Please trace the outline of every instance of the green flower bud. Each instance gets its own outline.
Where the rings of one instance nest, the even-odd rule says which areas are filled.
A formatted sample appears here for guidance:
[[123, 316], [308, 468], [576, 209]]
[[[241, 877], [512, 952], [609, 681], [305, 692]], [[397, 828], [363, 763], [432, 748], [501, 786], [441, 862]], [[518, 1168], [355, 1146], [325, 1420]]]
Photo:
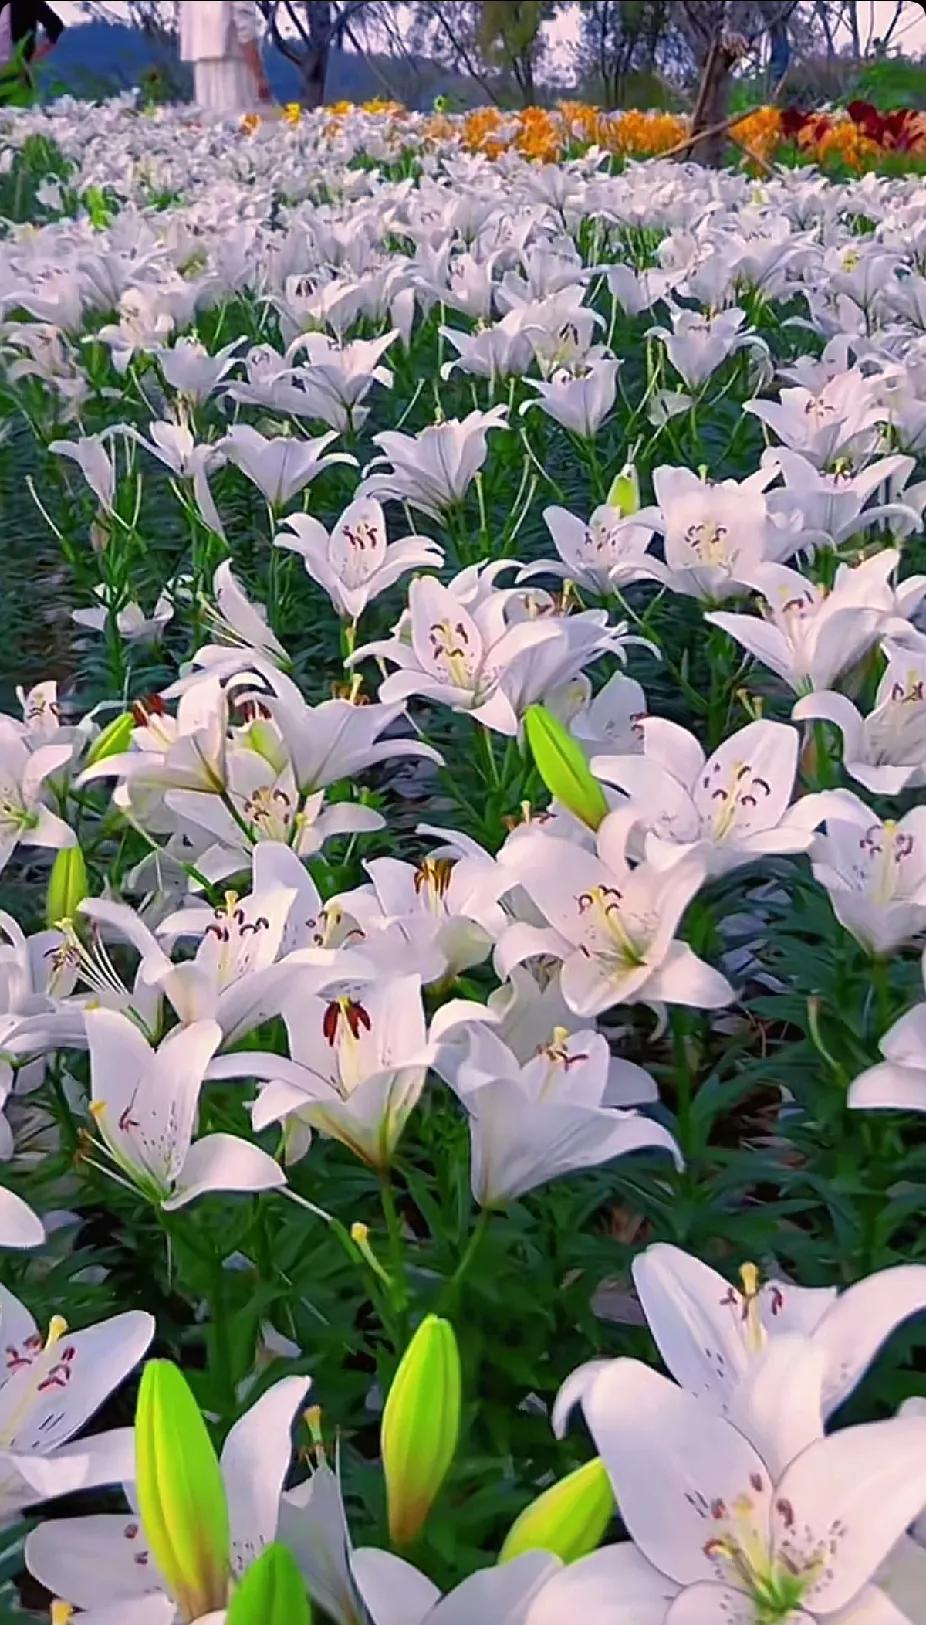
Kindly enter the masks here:
[[606, 506], [618, 509], [623, 518], [629, 517], [638, 512], [641, 506], [639, 480], [635, 464], [628, 462], [620, 470], [610, 486], [606, 499]]
[[226, 1607], [230, 1573], [230, 1534], [226, 1495], [220, 1467], [201, 1412], [181, 1371], [169, 1361], [155, 1360], [145, 1366], [140, 1384], [135, 1425], [136, 1481], [140, 1519], [153, 1557], [183, 1615], [190, 1620]]
[[506, 1563], [529, 1551], [544, 1550], [552, 1553], [568, 1564], [582, 1558], [597, 1549], [613, 1515], [615, 1503], [609, 1475], [601, 1458], [595, 1458], [550, 1487], [522, 1512], [510, 1529], [499, 1556], [499, 1563]]
[[135, 721], [130, 711], [119, 715], [101, 731], [93, 742], [87, 754], [84, 765], [89, 767], [104, 759], [127, 750], [130, 745]]
[[284, 1545], [277, 1543], [269, 1545], [246, 1572], [232, 1599], [226, 1615], [226, 1625], [311, 1625], [312, 1613], [304, 1582], [294, 1558]]
[[538, 771], [550, 794], [591, 829], [596, 830], [608, 813], [608, 805], [601, 785], [593, 776], [581, 747], [561, 722], [541, 705], [535, 703], [526, 710], [524, 718], [526, 737]]
[[459, 1436], [461, 1403], [461, 1368], [456, 1336], [450, 1323], [431, 1314], [422, 1321], [402, 1357], [385, 1405], [381, 1434], [381, 1451], [386, 1482], [390, 1539], [397, 1545], [408, 1545], [421, 1530], [453, 1460]]
[[89, 886], [85, 861], [80, 847], [76, 845], [60, 849], [55, 856], [48, 884], [46, 907], [46, 920], [49, 927], [55, 927], [60, 921], [73, 919], [80, 904], [88, 896]]
[[244, 742], [248, 748], [263, 758], [273, 767], [275, 772], [281, 772], [286, 765], [287, 755], [278, 734], [266, 720], [257, 719], [248, 727]]

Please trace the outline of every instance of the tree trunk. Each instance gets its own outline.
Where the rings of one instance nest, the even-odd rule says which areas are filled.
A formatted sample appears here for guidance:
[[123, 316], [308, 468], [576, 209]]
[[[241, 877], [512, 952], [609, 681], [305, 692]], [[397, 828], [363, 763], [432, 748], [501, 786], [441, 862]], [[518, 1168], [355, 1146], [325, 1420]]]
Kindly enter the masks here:
[[[691, 124], [692, 135], [724, 122], [728, 116], [732, 68], [737, 58], [735, 49], [730, 48], [720, 40], [715, 40], [706, 59]], [[724, 162], [727, 143], [726, 130], [706, 136], [690, 145], [688, 156], [709, 167], [721, 167]]]
[[299, 62], [302, 90], [302, 100], [305, 107], [314, 109], [324, 105], [330, 47], [330, 37], [323, 42], [319, 40], [313, 41], [306, 49]]

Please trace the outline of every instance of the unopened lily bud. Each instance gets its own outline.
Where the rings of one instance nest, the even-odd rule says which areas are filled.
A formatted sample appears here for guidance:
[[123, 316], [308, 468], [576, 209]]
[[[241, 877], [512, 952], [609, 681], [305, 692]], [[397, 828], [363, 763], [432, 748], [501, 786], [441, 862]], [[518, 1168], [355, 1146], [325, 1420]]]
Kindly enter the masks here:
[[115, 754], [123, 752], [129, 748], [135, 723], [131, 712], [126, 712], [113, 719], [96, 737], [87, 754], [84, 766], [89, 767]]
[[606, 506], [617, 509], [623, 518], [629, 517], [638, 512], [641, 506], [639, 480], [636, 465], [629, 461], [621, 469], [613, 480], [606, 497]]
[[458, 1442], [461, 1405], [461, 1368], [456, 1336], [450, 1323], [431, 1314], [422, 1322], [405, 1351], [386, 1400], [381, 1431], [381, 1449], [387, 1492], [389, 1531], [393, 1544], [408, 1545], [422, 1529], [452, 1462]]
[[286, 764], [287, 757], [278, 733], [270, 723], [260, 717], [250, 724], [245, 735], [247, 747], [263, 758], [273, 767], [275, 772], [280, 772]]
[[88, 895], [89, 885], [85, 861], [80, 847], [76, 845], [59, 849], [54, 860], [48, 884], [46, 907], [46, 921], [50, 928], [56, 926], [60, 921], [73, 919], [80, 905]]
[[226, 1625], [311, 1625], [312, 1613], [304, 1582], [294, 1558], [288, 1549], [279, 1542], [268, 1546], [246, 1572], [234, 1594], [226, 1615]]
[[524, 718], [526, 737], [538, 771], [548, 791], [559, 803], [593, 830], [597, 829], [610, 810], [600, 782], [593, 776], [582, 748], [560, 721], [542, 705], [534, 704], [526, 710]]
[[135, 1424], [136, 1480], [139, 1513], [150, 1551], [184, 1617], [194, 1620], [226, 1606], [230, 1573], [230, 1534], [226, 1496], [221, 1470], [201, 1412], [181, 1371], [169, 1361], [148, 1362], [141, 1378]]
[[597, 1549], [612, 1517], [615, 1503], [609, 1475], [601, 1458], [594, 1459], [550, 1487], [522, 1512], [510, 1529], [499, 1556], [499, 1563], [506, 1563], [529, 1551], [540, 1550], [551, 1552], [567, 1564], [576, 1561]]

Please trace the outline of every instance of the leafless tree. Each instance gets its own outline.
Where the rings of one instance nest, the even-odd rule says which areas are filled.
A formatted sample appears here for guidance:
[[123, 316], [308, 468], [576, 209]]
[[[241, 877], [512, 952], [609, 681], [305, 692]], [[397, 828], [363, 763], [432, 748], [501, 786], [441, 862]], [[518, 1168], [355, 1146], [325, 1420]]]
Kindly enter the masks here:
[[295, 65], [299, 73], [303, 102], [310, 107], [323, 105], [331, 50], [343, 46], [346, 39], [356, 46], [360, 43], [358, 29], [362, 23], [368, 0], [257, 0], [258, 7], [267, 21], [271, 39], [282, 55]]
[[178, 29], [179, 0], [128, 0], [125, 5], [108, 4], [103, 0], [81, 0], [80, 11], [91, 20], [136, 28], [149, 39], [161, 44], [168, 44], [176, 41]]

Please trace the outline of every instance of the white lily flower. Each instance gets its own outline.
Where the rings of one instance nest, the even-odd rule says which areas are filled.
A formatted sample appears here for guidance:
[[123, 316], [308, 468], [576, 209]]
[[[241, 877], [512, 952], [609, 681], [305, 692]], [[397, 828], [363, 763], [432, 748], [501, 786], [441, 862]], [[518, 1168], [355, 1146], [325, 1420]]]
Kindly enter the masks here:
[[401, 702], [419, 694], [457, 710], [468, 711], [487, 728], [513, 736], [518, 730], [518, 716], [502, 685], [506, 672], [520, 653], [557, 638], [557, 628], [540, 619], [511, 625], [504, 620], [505, 595], [488, 596], [468, 609], [458, 594], [431, 577], [413, 579], [409, 589], [409, 639], [399, 635], [358, 649], [352, 658], [353, 664], [371, 655], [389, 659], [400, 668], [381, 683], [380, 698], [387, 704]]
[[[762, 457], [763, 467], [774, 467], [781, 473], [785, 486], [768, 493], [769, 512], [793, 524], [796, 517], [801, 523], [796, 545], [802, 548], [819, 542], [834, 547], [876, 525], [886, 524], [893, 534], [905, 535], [919, 527], [919, 509], [904, 503], [902, 488], [915, 466], [914, 458], [897, 455], [877, 459], [860, 471], [821, 472], [806, 456], [783, 447], [769, 448]], [[866, 508], [867, 501], [881, 485], [902, 495]]]
[[621, 672], [615, 672], [597, 693], [592, 696], [568, 720], [571, 731], [590, 758], [597, 753], [636, 754], [643, 750], [643, 726], [647, 711], [646, 695], [641, 685]]
[[194, 499], [204, 522], [212, 531], [224, 538], [224, 529], [209, 486], [208, 475], [222, 465], [225, 459], [219, 444], [197, 443], [188, 424], [154, 419], [148, 426], [149, 439], [130, 425], [122, 426], [126, 434], [144, 447], [179, 479], [189, 481]]
[[623, 791], [646, 833], [645, 855], [658, 869], [674, 862], [684, 853], [696, 851], [705, 859], [708, 875], [718, 875], [767, 855], [807, 851], [813, 842], [813, 814], [819, 820], [825, 815], [816, 800], [792, 805], [800, 741], [798, 731], [775, 721], [756, 720], [734, 733], [707, 759], [696, 737], [678, 725], [658, 717], [643, 720], [643, 754], [593, 757], [591, 767], [597, 777]]
[[[83, 1517], [46, 1521], [29, 1535], [25, 1559], [30, 1572], [54, 1594], [89, 1612], [78, 1617], [78, 1625], [99, 1619], [118, 1625], [115, 1608], [125, 1609], [118, 1617], [130, 1625], [185, 1625], [186, 1616], [180, 1612], [151, 1554], [139, 1519], [130, 1513], [103, 1513]], [[276, 1536], [283, 1486], [291, 1463], [291, 1431], [294, 1412], [301, 1406], [310, 1387], [310, 1379], [296, 1376], [282, 1379], [265, 1392], [229, 1431], [220, 1458], [228, 1505], [233, 1578], [238, 1579]], [[225, 1613], [218, 1612], [192, 1625], [222, 1625]], [[152, 1599], [158, 1601], [161, 1611], [145, 1612]], [[124, 1477], [134, 1479], [133, 1465]]]
[[132, 1020], [115, 1010], [89, 1010], [85, 1017], [91, 1068], [91, 1110], [104, 1152], [121, 1178], [136, 1187], [151, 1203], [170, 1212], [209, 1192], [255, 1192], [285, 1185], [285, 1176], [274, 1159], [253, 1143], [227, 1133], [213, 1133], [192, 1142], [203, 1077], [221, 1041], [221, 1029], [214, 1021], [199, 1021], [172, 1031], [154, 1051]]
[[141, 787], [190, 789], [201, 793], [222, 794], [226, 779], [228, 701], [219, 679], [207, 672], [181, 695], [176, 716], [171, 718], [161, 700], [135, 708], [141, 721], [132, 733], [132, 750], [107, 756], [84, 770], [77, 780], [78, 787], [95, 779], [113, 777]]
[[[897, 1020], [880, 1041], [879, 1047], [884, 1059], [858, 1076], [850, 1086], [848, 1101], [850, 1107], [858, 1109], [893, 1109], [909, 1111], [926, 1111], [926, 1003], [918, 1003]], [[923, 977], [926, 984], [926, 955], [923, 956]]]
[[[161, 592], [149, 617], [136, 602], [130, 601], [116, 612], [116, 624], [120, 637], [128, 643], [152, 642], [158, 640], [173, 616], [174, 607], [171, 599], [165, 592]], [[105, 632], [109, 621], [109, 610], [105, 603], [107, 588], [101, 584], [95, 588], [96, 596], [104, 601], [99, 606], [71, 611], [71, 618], [75, 624], [97, 632]]]
[[302, 557], [307, 573], [325, 589], [340, 617], [355, 622], [369, 603], [412, 569], [440, 569], [444, 560], [443, 550], [427, 536], [411, 536], [389, 543], [382, 506], [374, 498], [362, 497], [349, 504], [329, 534], [318, 520], [306, 514], [288, 516], [283, 522], [294, 534], [280, 533], [275, 539], [275, 546], [295, 552]]
[[856, 367], [837, 375], [822, 385], [818, 393], [802, 386], [780, 390], [779, 401], [759, 400], [746, 401], [743, 410], [756, 416], [769, 426], [785, 445], [800, 453], [817, 467], [827, 468], [839, 457], [872, 450], [877, 441], [878, 427], [889, 415], [888, 408], [877, 401], [874, 382]]
[[157, 352], [176, 327], [174, 316], [166, 306], [162, 290], [154, 286], [131, 286], [124, 291], [118, 301], [118, 322], [104, 324], [95, 335], [96, 339], [111, 348], [113, 365], [118, 373], [125, 374], [136, 352]]
[[108, 513], [112, 511], [115, 494], [116, 475], [113, 461], [107, 446], [108, 433], [82, 436], [73, 441], [56, 440], [50, 444], [49, 450], [74, 461], [80, 469], [90, 489], [96, 497], [102, 509]]
[[240, 1052], [220, 1057], [209, 1069], [212, 1078], [252, 1077], [267, 1081], [251, 1111], [255, 1130], [291, 1117], [341, 1142], [372, 1169], [388, 1168], [408, 1120], [421, 1095], [438, 1040], [457, 1022], [485, 1017], [484, 1006], [452, 1000], [438, 1011], [427, 1031], [418, 976], [380, 977], [333, 998], [296, 994], [283, 1009], [292, 1059], [262, 1052]]
[[374, 1625], [474, 1625], [524, 1625], [531, 1601], [560, 1568], [559, 1559], [546, 1552], [528, 1552], [508, 1563], [472, 1574], [445, 1597], [434, 1584], [410, 1564], [389, 1552], [363, 1547], [353, 1554], [351, 1573]]
[[609, 1096], [613, 1064], [606, 1038], [593, 1031], [555, 1030], [550, 1043], [523, 1065], [491, 1028], [476, 1024], [452, 1031], [438, 1049], [434, 1067], [457, 1094], [470, 1119], [472, 1193], [479, 1206], [499, 1208], [541, 1185], [570, 1172], [591, 1167], [639, 1149], [654, 1148], [671, 1153], [680, 1163], [677, 1146], [666, 1129], [633, 1111], [616, 1110]]
[[888, 661], [877, 691], [874, 709], [864, 718], [849, 698], [830, 689], [803, 697], [791, 712], [795, 721], [821, 720], [832, 723], [843, 736], [843, 765], [847, 774], [872, 792], [896, 796], [903, 789], [926, 781], [926, 653], [888, 640], [882, 645]]
[[[904, 1265], [874, 1273], [841, 1292], [834, 1288], [802, 1288], [776, 1277], [762, 1281], [754, 1265], [743, 1265], [738, 1289], [699, 1259], [672, 1245], [652, 1244], [633, 1261], [633, 1280], [649, 1327], [666, 1366], [679, 1385], [746, 1433], [773, 1471], [784, 1470], [794, 1453], [822, 1434], [824, 1423], [838, 1410], [860, 1382], [882, 1345], [905, 1320], [926, 1310], [926, 1266]], [[563, 1384], [553, 1410], [553, 1428], [561, 1436], [574, 1407], [611, 1362], [598, 1360], [579, 1367]], [[813, 1380], [813, 1396], [795, 1397], [794, 1404], [780, 1402], [780, 1387], [791, 1363], [804, 1357], [796, 1339], [805, 1340], [809, 1357], [821, 1367]]]
[[653, 527], [623, 516], [619, 509], [600, 504], [592, 513], [587, 524], [563, 507], [553, 506], [544, 509], [543, 517], [559, 555], [559, 561], [543, 560], [525, 567], [519, 572], [519, 581], [538, 575], [558, 575], [604, 597], [634, 581], [653, 578], [647, 549], [653, 537]]
[[887, 581], [899, 562], [898, 552], [888, 549], [853, 567], [840, 565], [829, 593], [796, 571], [781, 565], [764, 565], [755, 572], [752, 584], [762, 596], [764, 608], [761, 616], [711, 611], [705, 619], [722, 628], [799, 694], [812, 689], [828, 689], [842, 672], [854, 664], [876, 641], [895, 615], [895, 595]]
[[741, 331], [746, 317], [743, 310], [732, 306], [708, 316], [684, 308], [671, 311], [672, 331], [658, 326], [649, 330], [649, 335], [660, 339], [672, 366], [682, 379], [687, 389], [697, 391], [731, 355], [744, 348], [754, 348], [767, 354], [767, 345], [751, 330]]
[[133, 1474], [133, 1439], [131, 1429], [109, 1430], [76, 1442], [74, 1436], [144, 1356], [155, 1332], [154, 1318], [140, 1311], [129, 1311], [71, 1334], [63, 1318], [54, 1315], [44, 1338], [26, 1307], [4, 1287], [0, 1286], [4, 1355], [0, 1371], [0, 1525], [10, 1524], [23, 1507], [81, 1489], [120, 1482]]
[[54, 849], [75, 845], [75, 833], [64, 820], [50, 810], [43, 800], [47, 780], [65, 766], [73, 756], [73, 743], [44, 744], [31, 751], [23, 737], [23, 730], [9, 718], [0, 717], [0, 871], [5, 866], [18, 844]]
[[870, 954], [886, 954], [921, 935], [926, 928], [926, 807], [916, 807], [899, 820], [880, 820], [872, 810], [850, 791], [831, 793], [825, 801], [826, 833], [816, 835], [811, 854], [814, 876], [827, 892], [836, 917]]
[[711, 603], [747, 593], [756, 571], [764, 564], [785, 559], [801, 544], [793, 522], [790, 529], [773, 521], [764, 489], [775, 475], [772, 469], [762, 469], [742, 481], [705, 482], [689, 469], [661, 466], [652, 473], [657, 507], [642, 509], [634, 518], [635, 524], [655, 527], [664, 537], [664, 561], [647, 558], [647, 573], [673, 590]]
[[238, 467], [261, 492], [270, 506], [278, 510], [287, 504], [325, 468], [335, 464], [356, 465], [356, 459], [348, 453], [326, 453], [326, 449], [337, 436], [336, 430], [310, 440], [284, 436], [267, 439], [251, 426], [240, 423], [229, 431], [217, 445], [226, 459]]
[[[488, 451], [487, 436], [493, 429], [507, 428], [506, 407], [496, 406], [486, 412], [474, 411], [463, 419], [450, 419], [430, 425], [415, 436], [387, 430], [373, 437], [381, 453], [369, 464], [357, 496], [404, 502], [435, 519], [440, 519], [446, 510], [461, 502], [474, 478], [484, 464]], [[389, 472], [372, 472], [381, 464], [389, 464]]]
[[[388, 856], [363, 864], [371, 883], [334, 897], [331, 904], [346, 914], [363, 935], [363, 954], [392, 974], [417, 973], [425, 984], [443, 983], [485, 960], [505, 926], [507, 918], [497, 899], [510, 883], [510, 876], [477, 844], [448, 830], [446, 843], [416, 865]], [[426, 833], [437, 834], [437, 830], [427, 826]]]
[[536, 407], [562, 426], [584, 439], [593, 439], [603, 422], [614, 406], [620, 362], [613, 358], [597, 357], [571, 371], [560, 369], [547, 379], [537, 380], [529, 378], [524, 381], [537, 391], [538, 399], [523, 403], [521, 413]]
[[500, 938], [495, 957], [497, 973], [504, 978], [514, 966], [540, 954], [563, 961], [562, 990], [567, 1003], [578, 1015], [593, 1016], [620, 1002], [687, 1003], [704, 1009], [729, 1004], [734, 994], [727, 980], [673, 936], [685, 908], [706, 877], [705, 859], [697, 852], [690, 852], [662, 871], [645, 862], [632, 869], [626, 857], [626, 844], [637, 814], [618, 812], [606, 817], [597, 832], [595, 853], [535, 828], [515, 833], [502, 848], [498, 861], [510, 868], [513, 888], [520, 885], [547, 923], [541, 927], [521, 922], [511, 925]]
[[307, 1582], [310, 1596], [337, 1625], [365, 1625], [366, 1616], [352, 1573], [352, 1547], [338, 1473], [322, 1461], [303, 1483], [282, 1493], [278, 1537], [292, 1552]]
[[157, 359], [166, 383], [181, 396], [194, 404], [201, 404], [213, 393], [237, 361], [239, 351], [244, 341], [241, 337], [234, 340], [211, 356], [199, 339], [182, 336], [171, 349], [163, 348], [157, 352]]
[[[902, 1621], [871, 1579], [926, 1499], [926, 1418], [903, 1417], [849, 1428], [809, 1443], [780, 1471], [773, 1470], [748, 1439], [710, 1406], [635, 1360], [615, 1360], [594, 1380], [584, 1400], [585, 1415], [597, 1447], [608, 1466], [621, 1515], [638, 1552], [654, 1570], [654, 1582], [675, 1593], [664, 1619], [678, 1625], [734, 1619], [744, 1625], [762, 1625], [768, 1618], [813, 1620]], [[811, 1404], [820, 1372], [807, 1357], [793, 1367], [794, 1381], [804, 1381]], [[656, 1616], [645, 1611], [638, 1616], [648, 1625]], [[676, 1510], [671, 1520], [664, 1517], [667, 1505]], [[778, 1373], [778, 1392], [788, 1388]]]
[[412, 757], [438, 763], [443, 760], [434, 749], [415, 738], [399, 735], [380, 737], [405, 715], [402, 702], [361, 704], [340, 697], [310, 708], [294, 683], [278, 671], [268, 677], [274, 691], [260, 698], [278, 725], [288, 751], [300, 794], [309, 794], [345, 779], [352, 779], [370, 767], [386, 760]]

